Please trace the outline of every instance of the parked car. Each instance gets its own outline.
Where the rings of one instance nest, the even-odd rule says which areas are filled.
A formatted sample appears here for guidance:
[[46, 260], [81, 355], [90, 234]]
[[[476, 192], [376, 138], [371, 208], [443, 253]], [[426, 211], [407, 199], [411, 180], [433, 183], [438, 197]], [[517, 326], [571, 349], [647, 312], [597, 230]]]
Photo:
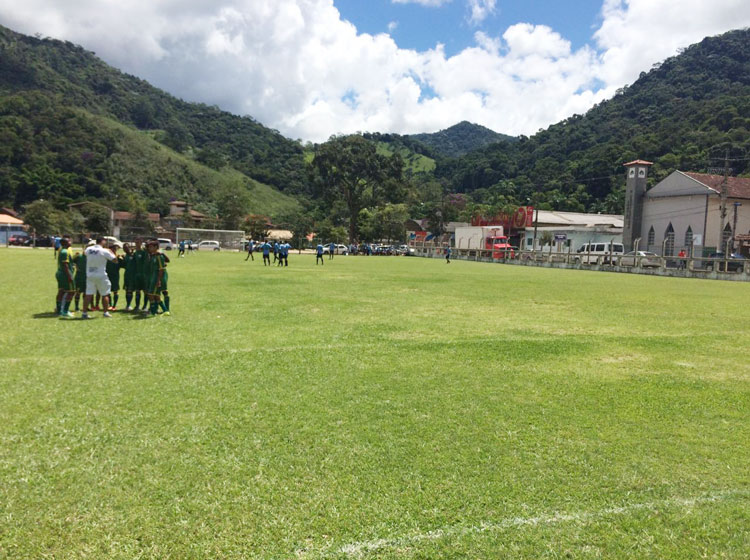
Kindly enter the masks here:
[[24, 245], [29, 239], [28, 234], [24, 233], [17, 233], [10, 236], [8, 240], [8, 244], [18, 246]]
[[167, 238], [158, 238], [159, 246], [160, 249], [165, 250], [172, 250], [173, 248], [173, 244], [171, 240]]
[[202, 250], [206, 251], [207, 250], [220, 251], [221, 247], [219, 242], [214, 240], [203, 240], [205, 241], [200, 241], [197, 245], [193, 245], [195, 250]]
[[[740, 254], [734, 253], [729, 254], [729, 260], [726, 261], [726, 272], [744, 272], [746, 269], [746, 258]], [[709, 270], [720, 271], [724, 271], [725, 256], [725, 252], [714, 252], [708, 256], [707, 260], [703, 261], [705, 267]]]
[[640, 266], [644, 268], [655, 267], [661, 267], [661, 261], [658, 255], [652, 252], [646, 251], [631, 251], [620, 257], [618, 262], [620, 266], [631, 266], [629, 267], [637, 266], [640, 262]]
[[39, 236], [34, 239], [33, 237], [29, 237], [24, 243], [26, 246], [47, 247], [52, 247], [54, 244], [54, 238], [47, 236]]
[[[349, 251], [347, 246], [342, 244], [335, 244], [335, 253], [333, 254], [347, 255]], [[330, 243], [328, 244], [324, 244], [323, 249], [323, 254], [328, 254], [330, 251]]]

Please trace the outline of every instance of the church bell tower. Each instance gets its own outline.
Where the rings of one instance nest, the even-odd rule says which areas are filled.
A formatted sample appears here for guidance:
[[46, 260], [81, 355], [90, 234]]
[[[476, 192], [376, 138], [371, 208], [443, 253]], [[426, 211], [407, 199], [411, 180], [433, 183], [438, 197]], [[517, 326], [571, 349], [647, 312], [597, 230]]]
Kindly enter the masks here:
[[[643, 201], [646, 191], [648, 171], [653, 162], [637, 160], [624, 164], [626, 168], [626, 182], [623, 239], [625, 253], [634, 250], [635, 239], [641, 237], [643, 206]], [[645, 247], [641, 242], [640, 247]]]

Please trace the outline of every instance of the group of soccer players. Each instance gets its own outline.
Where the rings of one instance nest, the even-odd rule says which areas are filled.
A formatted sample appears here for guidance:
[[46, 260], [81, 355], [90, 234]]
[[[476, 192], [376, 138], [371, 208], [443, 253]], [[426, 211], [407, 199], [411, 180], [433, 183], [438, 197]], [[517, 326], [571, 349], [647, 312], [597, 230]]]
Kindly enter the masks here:
[[[125, 311], [140, 311], [150, 317], [160, 315], [170, 315], [170, 302], [167, 269], [168, 257], [159, 251], [158, 241], [152, 238], [144, 243], [138, 238], [133, 246], [125, 242], [122, 247], [124, 254], [118, 254], [118, 246], [108, 247], [106, 240], [102, 237], [89, 241], [83, 251], [74, 251], [71, 247], [71, 240], [68, 236], [61, 238], [61, 247], [57, 254], [57, 269], [56, 276], [58, 287], [55, 311], [61, 318], [75, 318], [74, 313], [70, 311], [70, 305], [74, 301], [75, 311], [79, 311], [80, 297], [84, 294], [82, 319], [90, 319], [89, 310], [95, 311], [102, 310], [105, 318], [112, 317], [111, 312], [117, 310], [120, 288], [120, 271], [124, 271], [123, 280], [126, 302]], [[135, 305], [131, 306], [135, 295]]]
[[[288, 260], [289, 250], [293, 247], [287, 242], [277, 242], [271, 243], [267, 240], [262, 243], [256, 243], [252, 240], [248, 240], [247, 245], [247, 256], [245, 260], [254, 260], [253, 251], [262, 251], [264, 266], [271, 266], [274, 262], [278, 266], [288, 266]], [[321, 266], [323, 263], [324, 245], [318, 244], [316, 248], [316, 265], [320, 262]], [[332, 259], [335, 252], [335, 244], [330, 242], [329, 249], [329, 259]], [[273, 263], [270, 258], [271, 253], [273, 253]]]
[[288, 242], [277, 242], [271, 243], [267, 240], [262, 243], [256, 243], [252, 240], [248, 240], [247, 245], [247, 256], [245, 262], [249, 259], [254, 261], [253, 253], [257, 250], [262, 252], [264, 266], [272, 266], [270, 256], [273, 252], [274, 262], [278, 266], [288, 266], [288, 258], [289, 252], [292, 247]]

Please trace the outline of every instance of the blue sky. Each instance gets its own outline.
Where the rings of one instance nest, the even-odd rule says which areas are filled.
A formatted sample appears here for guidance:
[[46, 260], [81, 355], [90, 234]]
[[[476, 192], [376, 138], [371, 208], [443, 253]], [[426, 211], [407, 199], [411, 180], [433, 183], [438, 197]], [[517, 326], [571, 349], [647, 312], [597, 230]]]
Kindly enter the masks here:
[[[373, 34], [390, 33], [401, 48], [423, 51], [434, 47], [438, 43], [444, 44], [447, 55], [454, 55], [474, 43], [474, 35], [477, 29], [496, 36], [512, 25], [521, 22], [548, 26], [558, 31], [571, 42], [574, 50], [590, 42], [597, 23], [601, 21], [602, 0], [578, 0], [574, 1], [536, 0], [502, 2], [496, 6], [495, 11], [479, 24], [473, 24], [468, 21], [468, 7], [462, 0], [454, 0], [440, 7], [423, 6], [415, 3], [397, 4], [389, 0], [334, 0], [334, 5], [345, 19], [355, 24], [360, 32]], [[389, 24], [394, 22], [398, 25], [390, 32]]]
[[49, 36], [82, 45], [113, 66], [144, 79], [182, 99], [216, 105], [235, 114], [248, 115], [291, 138], [319, 142], [333, 135], [364, 131], [408, 134], [441, 130], [466, 120], [509, 135], [529, 134], [576, 114], [581, 114], [637, 79], [640, 73], [706, 37], [750, 25], [749, 0], [159, 0], [104, 2], [100, 0], [0, 0], [0, 23], [22, 33]]

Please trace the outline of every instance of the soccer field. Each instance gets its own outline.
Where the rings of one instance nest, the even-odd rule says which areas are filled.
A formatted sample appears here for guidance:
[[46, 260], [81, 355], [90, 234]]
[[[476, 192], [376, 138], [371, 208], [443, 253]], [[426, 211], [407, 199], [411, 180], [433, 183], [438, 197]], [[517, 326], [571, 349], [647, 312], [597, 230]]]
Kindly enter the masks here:
[[316, 268], [314, 255], [291, 254], [289, 268], [265, 267], [236, 253], [202, 253], [171, 261], [169, 271], [172, 316], [145, 320], [117, 311], [113, 319], [60, 320], [51, 316], [56, 288], [51, 250], [0, 249], [0, 558], [674, 558], [747, 558], [750, 554], [750, 305], [750, 284], [651, 277], [399, 257], [337, 257]]

